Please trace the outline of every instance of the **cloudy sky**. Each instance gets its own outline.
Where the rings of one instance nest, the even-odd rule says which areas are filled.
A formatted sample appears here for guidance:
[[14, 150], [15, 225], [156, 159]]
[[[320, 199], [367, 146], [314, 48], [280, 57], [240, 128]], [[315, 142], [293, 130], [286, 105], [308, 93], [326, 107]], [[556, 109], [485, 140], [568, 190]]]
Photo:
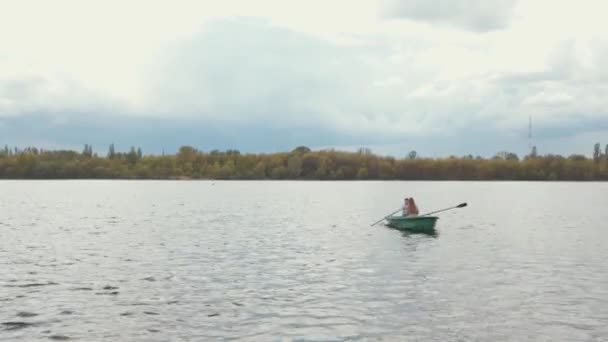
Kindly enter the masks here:
[[247, 152], [287, 151], [301, 144], [316, 148], [354, 149], [363, 146], [379, 153], [403, 156], [412, 149], [425, 156], [476, 154], [488, 156], [503, 150], [526, 154], [529, 116], [533, 117], [534, 143], [541, 153], [591, 153], [594, 142], [608, 144], [608, 20], [608, 3], [601, 0], [371, 0], [293, 1], [277, 0], [67, 1], [0, 0], [0, 144], [80, 149], [86, 142], [103, 155], [113, 141], [121, 151], [135, 144], [148, 153], [171, 152], [186, 144], [205, 150], [236, 149]]

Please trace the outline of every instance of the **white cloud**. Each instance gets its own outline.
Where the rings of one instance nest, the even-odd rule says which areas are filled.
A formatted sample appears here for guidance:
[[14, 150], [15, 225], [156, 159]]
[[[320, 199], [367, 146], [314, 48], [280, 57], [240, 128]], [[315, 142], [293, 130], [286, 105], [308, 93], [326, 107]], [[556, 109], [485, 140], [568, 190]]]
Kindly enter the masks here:
[[49, 2], [0, 0], [0, 111], [0, 118], [34, 112], [58, 116], [67, 113], [111, 114], [218, 120], [230, 122], [261, 122], [286, 128], [317, 124], [337, 131], [371, 135], [408, 136], [466, 131], [469, 127], [482, 127], [503, 132], [525, 130], [528, 116], [534, 114], [539, 126], [552, 123], [595, 122], [608, 119], [608, 99], [604, 96], [608, 83], [608, 25], [602, 16], [608, 9], [604, 2], [480, 0], [454, 1], [326, 1], [288, 2], [276, 0], [211, 2], [190, 0], [170, 1], [80, 1], [60, 0]]

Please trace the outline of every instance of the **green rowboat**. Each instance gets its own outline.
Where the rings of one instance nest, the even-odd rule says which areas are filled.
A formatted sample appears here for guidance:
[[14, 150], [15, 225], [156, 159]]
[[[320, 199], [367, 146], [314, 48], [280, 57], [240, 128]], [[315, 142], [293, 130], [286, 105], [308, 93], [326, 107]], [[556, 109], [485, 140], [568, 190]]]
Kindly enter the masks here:
[[435, 227], [438, 217], [434, 216], [415, 216], [411, 217], [401, 216], [391, 216], [386, 218], [388, 222], [387, 226], [397, 229], [402, 230], [406, 230], [414, 232], [431, 233], [435, 232]]

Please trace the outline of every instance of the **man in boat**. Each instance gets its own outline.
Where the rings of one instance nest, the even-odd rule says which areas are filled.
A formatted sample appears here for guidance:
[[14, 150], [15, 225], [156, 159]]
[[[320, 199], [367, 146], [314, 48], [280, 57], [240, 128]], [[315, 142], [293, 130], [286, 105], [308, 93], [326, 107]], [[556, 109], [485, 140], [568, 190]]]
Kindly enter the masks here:
[[404, 198], [403, 216], [418, 216], [419, 212], [418, 208], [413, 198]]

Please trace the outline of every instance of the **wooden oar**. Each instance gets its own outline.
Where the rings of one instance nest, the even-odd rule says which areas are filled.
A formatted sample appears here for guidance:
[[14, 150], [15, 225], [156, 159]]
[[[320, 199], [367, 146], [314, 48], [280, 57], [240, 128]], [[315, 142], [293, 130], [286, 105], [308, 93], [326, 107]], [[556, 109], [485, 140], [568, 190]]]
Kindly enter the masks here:
[[444, 209], [439, 210], [427, 213], [423, 215], [419, 215], [422, 216], [427, 216], [432, 214], [449, 210], [457, 208], [462, 208], [467, 206], [467, 203], [465, 202], [453, 207], [451, 207]]
[[384, 217], [378, 221], [372, 224], [371, 226], [373, 226], [381, 222], [387, 218], [404, 209], [402, 207], [392, 213]]

